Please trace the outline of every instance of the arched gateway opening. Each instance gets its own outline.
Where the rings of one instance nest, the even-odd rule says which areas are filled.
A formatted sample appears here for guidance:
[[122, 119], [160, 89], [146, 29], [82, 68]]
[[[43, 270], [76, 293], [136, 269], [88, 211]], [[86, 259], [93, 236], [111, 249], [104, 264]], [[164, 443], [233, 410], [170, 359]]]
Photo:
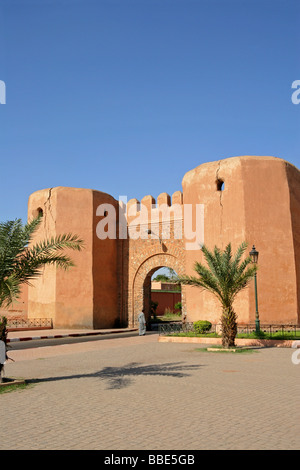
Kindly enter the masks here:
[[150, 302], [151, 316], [151, 322], [155, 323], [157, 319], [168, 318], [170, 320], [181, 320], [181, 285], [177, 283], [178, 274], [172, 269], [164, 267], [155, 271], [151, 278], [151, 298]]
[[[171, 254], [163, 253], [165, 254], [156, 254], [147, 259], [141, 264], [136, 272], [133, 283], [132, 300], [133, 298], [133, 308], [131, 314], [131, 321], [134, 326], [138, 326], [137, 317], [140, 312], [144, 310], [147, 322], [150, 320], [151, 312], [151, 276], [160, 268], [165, 267], [170, 268], [175, 271], [179, 275], [184, 275], [184, 267], [182, 261], [178, 258]], [[183, 286], [181, 294], [182, 311], [184, 316], [186, 311], [185, 304], [185, 291]]]

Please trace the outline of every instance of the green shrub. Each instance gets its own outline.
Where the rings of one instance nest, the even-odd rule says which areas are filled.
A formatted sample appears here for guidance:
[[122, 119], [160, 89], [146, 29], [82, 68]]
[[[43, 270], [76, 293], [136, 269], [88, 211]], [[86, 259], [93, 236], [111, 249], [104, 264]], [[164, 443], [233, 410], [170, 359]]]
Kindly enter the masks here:
[[166, 307], [164, 312], [164, 316], [166, 317], [170, 317], [174, 315], [174, 313], [172, 309], [168, 307]]
[[178, 311], [178, 314], [181, 314], [182, 312], [182, 304], [181, 302], [177, 302], [174, 306], [175, 311]]
[[197, 334], [202, 334], [207, 332], [211, 330], [212, 324], [208, 321], [200, 320], [193, 323], [194, 330], [196, 333]]

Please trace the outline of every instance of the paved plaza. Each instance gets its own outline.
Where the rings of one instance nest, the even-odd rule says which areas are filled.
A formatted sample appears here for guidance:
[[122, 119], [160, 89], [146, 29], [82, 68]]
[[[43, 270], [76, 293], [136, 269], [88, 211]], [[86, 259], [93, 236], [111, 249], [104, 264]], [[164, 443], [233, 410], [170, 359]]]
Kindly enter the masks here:
[[159, 343], [157, 334], [149, 333], [144, 337], [134, 336], [130, 338], [119, 337], [114, 339], [101, 338], [88, 342], [41, 348], [11, 351], [8, 355], [16, 361], [5, 365], [5, 376], [23, 378], [30, 382], [26, 389], [0, 394], [1, 411], [5, 418], [5, 423], [0, 432], [0, 449], [54, 450], [58, 449], [107, 450], [190, 450], [213, 449], [299, 449], [300, 445], [300, 365], [293, 365], [291, 358], [294, 350], [287, 348], [265, 348], [246, 354], [197, 352], [199, 346], [187, 344]]

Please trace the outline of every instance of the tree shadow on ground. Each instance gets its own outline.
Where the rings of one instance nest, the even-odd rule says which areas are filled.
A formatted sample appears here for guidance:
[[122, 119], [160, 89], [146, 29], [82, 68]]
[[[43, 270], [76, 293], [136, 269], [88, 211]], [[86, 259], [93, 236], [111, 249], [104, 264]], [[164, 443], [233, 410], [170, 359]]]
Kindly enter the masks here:
[[108, 389], [122, 389], [132, 384], [134, 377], [141, 376], [161, 376], [179, 378], [183, 378], [190, 375], [186, 372], [201, 368], [201, 365], [189, 365], [180, 362], [174, 363], [143, 365], [136, 362], [132, 362], [127, 365], [119, 367], [106, 367], [96, 372], [84, 374], [78, 374], [66, 376], [62, 376], [25, 380], [29, 384], [48, 382], [73, 379], [90, 378], [97, 378], [108, 381]]

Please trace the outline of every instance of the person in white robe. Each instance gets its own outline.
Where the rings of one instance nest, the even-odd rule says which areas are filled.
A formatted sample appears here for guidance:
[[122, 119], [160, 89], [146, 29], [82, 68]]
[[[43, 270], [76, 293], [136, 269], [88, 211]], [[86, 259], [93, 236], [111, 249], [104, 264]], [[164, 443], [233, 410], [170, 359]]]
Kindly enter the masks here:
[[145, 316], [143, 311], [138, 315], [139, 329], [139, 335], [145, 335], [146, 333], [146, 321]]

